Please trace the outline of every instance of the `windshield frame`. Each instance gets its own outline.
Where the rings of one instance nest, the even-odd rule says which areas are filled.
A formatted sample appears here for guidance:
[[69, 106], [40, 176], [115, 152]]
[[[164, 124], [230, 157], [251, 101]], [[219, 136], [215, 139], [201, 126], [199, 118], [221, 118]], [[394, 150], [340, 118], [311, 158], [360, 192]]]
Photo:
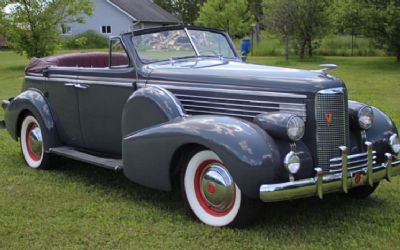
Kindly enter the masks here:
[[[144, 62], [137, 51], [133, 39], [136, 36], [144, 35], [149, 34], [165, 31], [182, 30], [190, 37], [187, 31], [194, 30], [215, 33], [222, 35], [226, 40], [229, 46], [232, 51], [234, 57], [224, 58], [230, 60], [240, 60], [240, 57], [239, 57], [233, 42], [231, 38], [228, 33], [222, 30], [210, 28], [200, 27], [195, 26], [177, 25], [167, 26], [152, 28], [137, 30], [130, 32], [131, 38], [135, 55], [138, 59], [141, 64], [146, 65], [169, 61], [171, 58], [165, 59], [157, 61], [148, 62]], [[187, 57], [183, 57], [182, 60], [190, 58], [200, 58], [211, 57], [207, 56], [198, 55], [192, 40], [190, 38], [190, 42], [195, 54], [194, 56]], [[182, 58], [172, 58], [176, 60], [180, 60]]]

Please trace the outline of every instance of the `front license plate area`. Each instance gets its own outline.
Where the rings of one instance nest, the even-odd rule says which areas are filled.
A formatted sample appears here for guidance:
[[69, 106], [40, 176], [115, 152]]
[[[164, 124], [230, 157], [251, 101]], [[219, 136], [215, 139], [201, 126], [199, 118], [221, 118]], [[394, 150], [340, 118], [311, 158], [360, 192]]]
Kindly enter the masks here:
[[360, 173], [354, 173], [352, 176], [352, 186], [355, 187], [361, 186], [366, 184], [367, 180], [366, 174], [362, 172], [358, 172]]

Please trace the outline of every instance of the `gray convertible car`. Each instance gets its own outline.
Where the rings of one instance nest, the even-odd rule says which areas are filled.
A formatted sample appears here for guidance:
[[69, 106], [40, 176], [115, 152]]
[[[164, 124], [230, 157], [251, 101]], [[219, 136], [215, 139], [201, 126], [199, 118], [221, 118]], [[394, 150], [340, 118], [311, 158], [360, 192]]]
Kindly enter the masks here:
[[179, 182], [187, 209], [203, 223], [213, 226], [244, 226], [257, 216], [257, 206], [260, 201], [273, 202], [315, 196], [322, 198], [326, 193], [343, 192], [354, 198], [367, 198], [384, 179], [390, 181], [393, 176], [400, 174], [399, 159], [400, 143], [397, 130], [391, 119], [377, 108], [348, 99], [344, 82], [328, 73], [335, 65], [324, 65], [321, 70], [311, 71], [245, 64], [235, 50], [229, 35], [223, 31], [189, 26], [170, 26], [135, 31], [110, 39], [110, 53], [90, 53], [70, 54], [32, 60], [27, 68], [22, 91], [18, 96], [2, 102], [5, 113], [5, 121], [1, 122], [15, 140], [19, 140], [23, 157], [30, 168], [43, 169], [53, 166], [52, 161], [56, 156], [66, 157], [124, 173], [129, 180], [154, 189], [170, 191], [175, 181]]

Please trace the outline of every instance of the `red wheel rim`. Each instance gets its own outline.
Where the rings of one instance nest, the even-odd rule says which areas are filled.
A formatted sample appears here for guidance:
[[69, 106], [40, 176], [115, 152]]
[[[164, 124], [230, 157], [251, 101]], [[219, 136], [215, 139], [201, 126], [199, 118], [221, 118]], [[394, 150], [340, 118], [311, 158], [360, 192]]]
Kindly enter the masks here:
[[41, 157], [41, 155], [38, 155], [34, 153], [30, 145], [30, 140], [29, 136], [32, 130], [37, 127], [37, 124], [33, 122], [32, 122], [27, 126], [25, 138], [26, 146], [29, 156], [33, 161], [40, 161]]
[[[234, 195], [234, 199], [227, 210], [223, 212], [216, 211], [211, 208], [208, 206], [206, 201], [202, 194], [202, 193], [200, 189], [201, 178], [206, 168], [212, 164], [217, 164], [223, 166], [223, 163], [217, 160], [206, 160], [199, 165], [196, 171], [194, 181], [194, 186], [196, 197], [201, 207], [209, 214], [213, 216], [220, 217], [224, 216], [230, 213], [233, 208], [236, 201], [236, 194]], [[209, 187], [210, 189], [214, 189], [216, 187]]]

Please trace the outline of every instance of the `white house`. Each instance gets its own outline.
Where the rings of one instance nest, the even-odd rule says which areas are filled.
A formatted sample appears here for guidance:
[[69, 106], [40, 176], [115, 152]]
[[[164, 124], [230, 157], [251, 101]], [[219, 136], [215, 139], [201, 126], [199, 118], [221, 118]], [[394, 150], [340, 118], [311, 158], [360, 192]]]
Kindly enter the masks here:
[[94, 11], [92, 16], [85, 17], [85, 23], [71, 23], [61, 28], [63, 35], [75, 35], [89, 30], [93, 30], [108, 36], [117, 35], [136, 29], [159, 26], [172, 25], [181, 23], [180, 20], [157, 5], [150, 0], [92, 0]]

